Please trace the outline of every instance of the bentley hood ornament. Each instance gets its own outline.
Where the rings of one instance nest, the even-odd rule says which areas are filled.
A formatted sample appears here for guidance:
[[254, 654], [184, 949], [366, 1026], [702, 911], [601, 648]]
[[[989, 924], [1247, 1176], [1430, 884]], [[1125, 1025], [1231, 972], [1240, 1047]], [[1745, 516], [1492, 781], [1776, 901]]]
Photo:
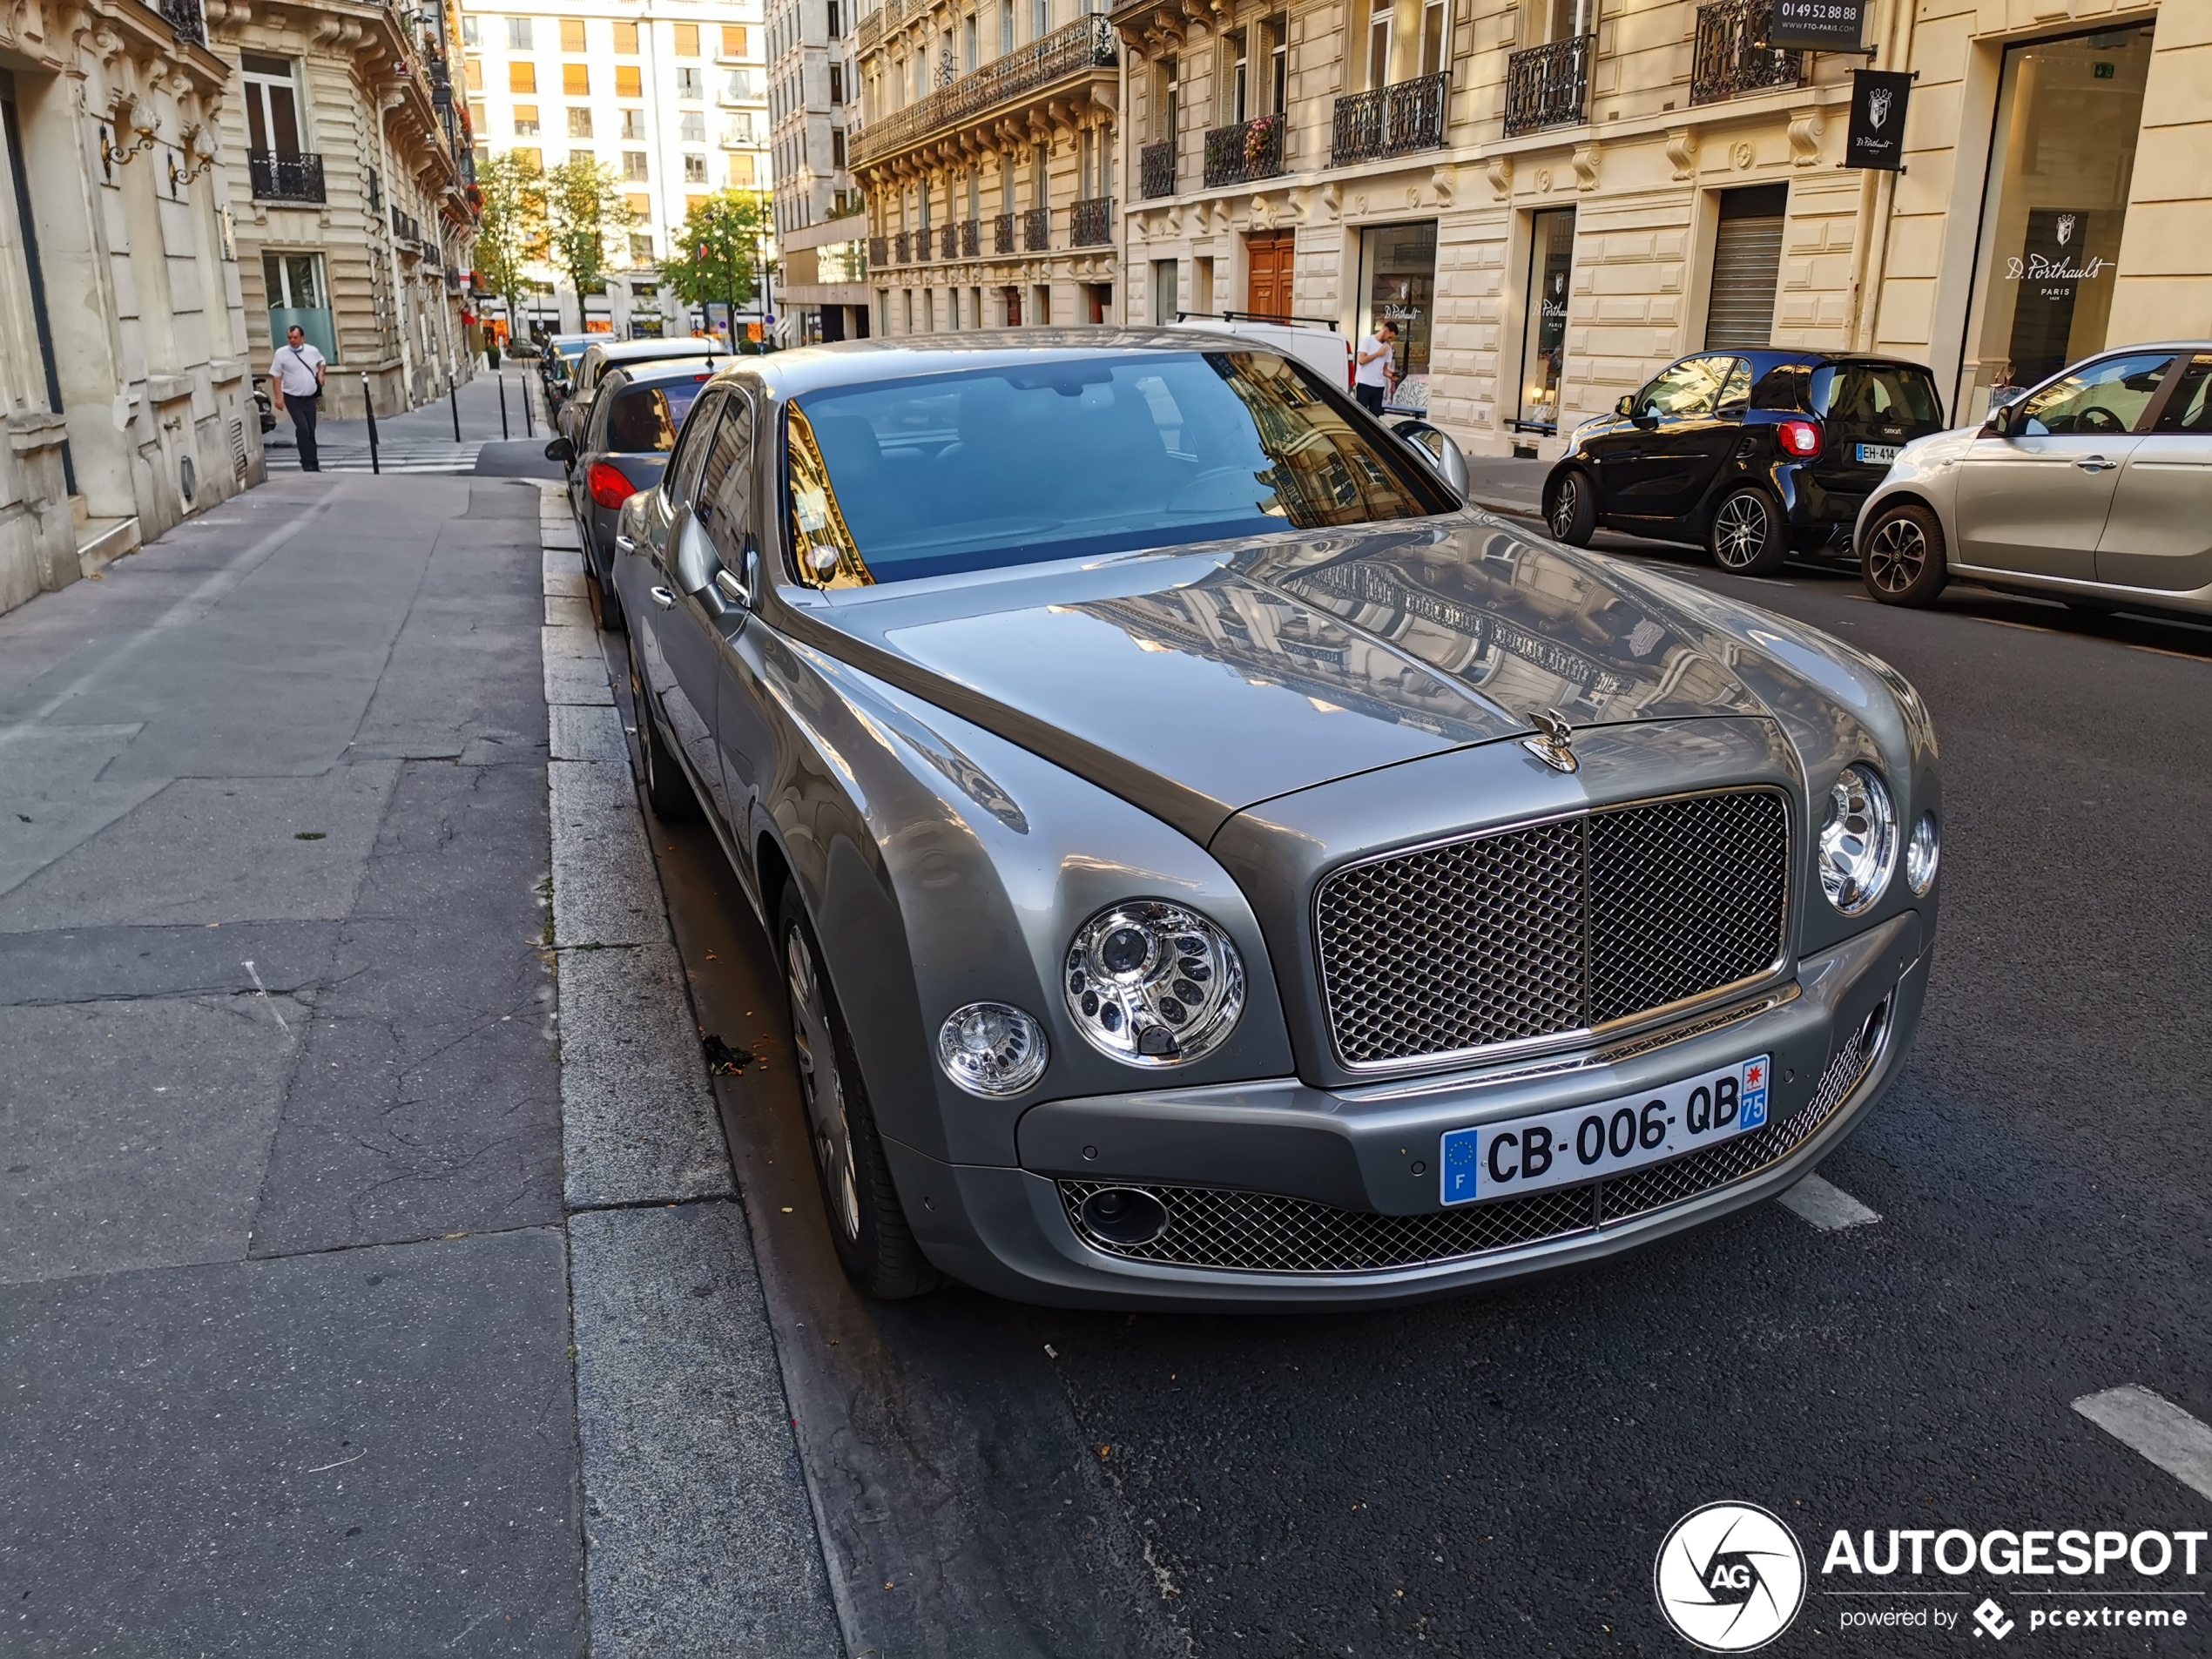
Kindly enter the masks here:
[[1537, 735], [1522, 739], [1521, 747], [1558, 772], [1571, 773], [1578, 770], [1579, 762], [1571, 747], [1575, 729], [1555, 709], [1539, 712], [1531, 711], [1526, 718], [1537, 728]]

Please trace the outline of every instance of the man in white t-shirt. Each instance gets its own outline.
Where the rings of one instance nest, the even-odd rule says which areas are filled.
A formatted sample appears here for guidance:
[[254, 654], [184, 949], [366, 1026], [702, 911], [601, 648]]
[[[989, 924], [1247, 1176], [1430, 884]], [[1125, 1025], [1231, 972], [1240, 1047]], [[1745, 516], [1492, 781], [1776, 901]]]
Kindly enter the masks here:
[[1393, 346], [1398, 334], [1393, 322], [1386, 318], [1378, 323], [1374, 332], [1359, 342], [1355, 355], [1354, 392], [1357, 401], [1371, 413], [1380, 417], [1393, 376]]
[[315, 435], [320, 398], [325, 381], [325, 359], [316, 347], [306, 342], [303, 328], [295, 325], [287, 329], [287, 344], [275, 352], [272, 360], [273, 402], [277, 412], [289, 412], [295, 428], [300, 469], [306, 472], [320, 471]]

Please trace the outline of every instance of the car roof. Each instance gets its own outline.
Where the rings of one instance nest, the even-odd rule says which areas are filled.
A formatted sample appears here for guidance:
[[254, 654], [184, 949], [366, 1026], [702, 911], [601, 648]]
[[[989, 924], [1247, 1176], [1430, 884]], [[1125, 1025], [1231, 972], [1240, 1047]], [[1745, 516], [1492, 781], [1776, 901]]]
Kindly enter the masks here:
[[[830, 388], [973, 369], [1017, 367], [1047, 355], [1074, 361], [1162, 352], [1187, 354], [1205, 347], [1210, 337], [1201, 330], [1093, 326], [1066, 327], [1025, 327], [973, 333], [905, 335], [790, 348], [765, 355], [732, 357], [718, 371], [718, 379], [757, 374], [779, 395], [792, 396]], [[1251, 337], [1217, 333], [1210, 338], [1223, 350], [1285, 354]]]
[[677, 338], [647, 338], [600, 342], [592, 348], [599, 353], [603, 361], [619, 362], [658, 357], [691, 357], [729, 354], [729, 347], [718, 341], [700, 337], [686, 336]]
[[667, 363], [617, 364], [610, 367], [601, 383], [603, 388], [620, 374], [623, 387], [651, 386], [671, 381], [709, 379], [721, 366], [718, 360], [709, 363], [706, 360], [689, 359]]

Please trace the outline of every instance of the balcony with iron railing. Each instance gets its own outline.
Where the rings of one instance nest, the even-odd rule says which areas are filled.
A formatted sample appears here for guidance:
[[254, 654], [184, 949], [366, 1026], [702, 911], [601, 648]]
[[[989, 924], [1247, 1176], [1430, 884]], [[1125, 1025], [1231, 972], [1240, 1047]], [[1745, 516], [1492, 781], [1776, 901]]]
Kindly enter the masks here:
[[1176, 190], [1176, 140], [1171, 138], [1141, 146], [1139, 156], [1140, 191], [1144, 199], [1150, 199], [1172, 196]]
[[1504, 134], [1510, 138], [1555, 126], [1579, 125], [1586, 121], [1590, 66], [1595, 54], [1595, 35], [1581, 35], [1515, 51], [1508, 58]]
[[913, 256], [915, 262], [925, 263], [930, 261], [934, 233], [932, 227], [924, 226], [914, 232]]
[[324, 204], [327, 200], [322, 158], [318, 153], [250, 151], [247, 157], [252, 195], [255, 199], [284, 203]]
[[1003, 255], [1014, 253], [1016, 250], [1018, 214], [1009, 212], [996, 216], [994, 219], [994, 253]]
[[911, 263], [913, 259], [911, 234], [907, 232], [900, 232], [894, 234], [893, 263], [902, 266]]
[[890, 239], [887, 236], [877, 235], [867, 238], [868, 260], [871, 267], [882, 267], [890, 262]]
[[1207, 131], [1204, 136], [1204, 185], [1209, 188], [1239, 184], [1280, 175], [1285, 170], [1285, 137], [1287, 118], [1279, 113]]
[[1050, 212], [1049, 208], [1040, 207], [1029, 210], [1023, 215], [1024, 226], [1023, 246], [1025, 251], [1042, 252], [1049, 250]]
[[148, 0], [150, 3], [167, 22], [178, 41], [207, 45], [208, 39], [201, 0]]
[[1338, 165], [1378, 159], [1441, 146], [1445, 139], [1449, 71], [1440, 72], [1338, 98], [1334, 105], [1331, 163]]
[[951, 129], [993, 113], [1073, 77], [1114, 67], [1118, 62], [1112, 24], [1104, 16], [1087, 16], [1003, 57], [903, 109], [873, 122], [850, 145], [850, 164], [857, 169], [880, 161]]
[[967, 259], [976, 259], [980, 253], [980, 220], [971, 219], [959, 222], [961, 257]]
[[1112, 215], [1113, 199], [1109, 197], [1078, 199], [1072, 205], [1069, 242], [1071, 248], [1110, 245], [1113, 239]]
[[1765, 45], [1773, 28], [1774, 0], [1718, 0], [1698, 7], [1689, 102], [1694, 105], [1723, 101], [1752, 92], [1803, 84], [1805, 72], [1805, 55], [1802, 51], [1775, 50]]

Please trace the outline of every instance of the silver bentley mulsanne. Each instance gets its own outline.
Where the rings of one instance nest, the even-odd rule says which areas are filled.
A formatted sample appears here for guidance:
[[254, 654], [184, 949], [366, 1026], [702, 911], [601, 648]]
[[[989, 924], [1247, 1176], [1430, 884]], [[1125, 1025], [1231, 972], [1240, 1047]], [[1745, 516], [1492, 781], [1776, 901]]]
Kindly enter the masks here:
[[702, 805], [775, 943], [834, 1246], [863, 1290], [899, 1297], [947, 1278], [1035, 1302], [1186, 1307], [1389, 1302], [1607, 1255], [1777, 1194], [1835, 1147], [1894, 1076], [1916, 1028], [1933, 943], [1940, 799], [1933, 731], [1914, 690], [1889, 666], [1802, 626], [1462, 506], [1460, 454], [1434, 428], [1391, 431], [1310, 370], [1244, 340], [1091, 328], [860, 341], [729, 364], [695, 403], [662, 482], [624, 507], [616, 559], [650, 799], [664, 814]]

